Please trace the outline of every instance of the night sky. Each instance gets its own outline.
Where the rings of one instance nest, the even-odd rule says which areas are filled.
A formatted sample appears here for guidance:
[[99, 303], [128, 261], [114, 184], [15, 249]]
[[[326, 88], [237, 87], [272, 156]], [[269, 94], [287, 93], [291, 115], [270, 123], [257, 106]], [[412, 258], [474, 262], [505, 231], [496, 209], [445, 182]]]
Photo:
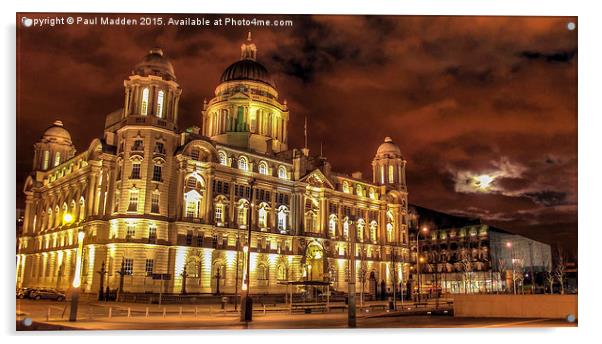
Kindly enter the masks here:
[[[407, 159], [407, 179], [410, 203], [458, 215], [479, 216], [484, 222], [554, 244], [558, 243], [575, 252], [577, 245], [577, 30], [567, 30], [567, 24], [577, 18], [539, 17], [331, 16], [255, 16], [264, 19], [293, 19], [293, 28], [221, 27], [119, 27], [93, 26], [17, 27], [17, 205], [23, 206], [22, 184], [31, 168], [33, 145], [52, 122], [60, 118], [69, 130], [79, 153], [87, 148], [92, 138], [102, 137], [105, 115], [123, 106], [123, 81], [151, 47], [160, 46], [172, 61], [182, 92], [179, 123], [180, 129], [199, 124], [203, 99], [211, 99], [223, 69], [240, 58], [240, 46], [250, 29], [258, 50], [258, 60], [273, 73], [281, 101], [287, 99], [290, 110], [290, 147], [302, 147], [304, 117], [308, 116], [310, 149], [317, 154], [322, 141], [324, 152], [337, 172], [361, 171], [371, 180], [371, 161], [384, 136], [391, 136]], [[212, 19], [227, 16], [197, 16]], [[47, 16], [27, 14], [29, 18]]]

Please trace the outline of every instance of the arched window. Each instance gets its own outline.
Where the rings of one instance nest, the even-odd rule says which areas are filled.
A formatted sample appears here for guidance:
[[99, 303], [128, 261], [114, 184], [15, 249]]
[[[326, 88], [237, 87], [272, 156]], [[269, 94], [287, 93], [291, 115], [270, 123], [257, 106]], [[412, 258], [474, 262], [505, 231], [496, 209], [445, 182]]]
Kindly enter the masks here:
[[239, 169], [244, 171], [248, 171], [248, 159], [244, 156], [240, 156], [238, 160], [238, 167]]
[[385, 174], [384, 165], [381, 165], [380, 168], [381, 184], [385, 184]]
[[268, 216], [267, 205], [262, 205], [258, 210], [258, 224], [261, 229], [263, 229], [267, 228], [268, 224]]
[[348, 193], [352, 192], [351, 191], [349, 183], [346, 181], [344, 181], [342, 185], [343, 191], [343, 192]]
[[84, 197], [81, 197], [80, 200], [79, 205], [79, 209], [78, 211], [79, 215], [79, 219], [82, 220], [84, 219], [85, 213], [85, 202]]
[[157, 97], [157, 101], [156, 116], [160, 118], [163, 118], [164, 98], [164, 91], [162, 90], [161, 89], [158, 93]]
[[199, 192], [195, 190], [192, 190], [184, 194], [185, 208], [185, 213], [187, 218], [199, 218], [200, 212], [200, 208], [201, 196]]
[[357, 222], [357, 239], [361, 242], [365, 241], [364, 240], [364, 236], [365, 222], [363, 219], [359, 219]]
[[331, 215], [329, 219], [329, 233], [331, 238], [335, 238], [336, 237], [337, 227], [337, 219], [336, 215]]
[[370, 224], [370, 239], [374, 244], [377, 240], [377, 223], [376, 221], [372, 221]]
[[268, 271], [269, 273], [267, 266], [262, 263], [260, 263], [257, 267], [257, 277], [258, 285], [261, 286], [267, 286], [269, 281], [269, 276]]
[[60, 152], [56, 152], [55, 155], [54, 161], [54, 165], [52, 166], [56, 166], [55, 167], [59, 165], [61, 160], [61, 154]]
[[278, 177], [282, 179], [288, 179], [287, 172], [286, 168], [284, 166], [280, 166], [278, 169]]
[[194, 176], [191, 176], [187, 178], [186, 183], [186, 187], [194, 189], [198, 188], [200, 183], [198, 181]]
[[284, 281], [288, 280], [287, 268], [286, 267], [284, 264], [280, 264], [277, 268], [277, 280], [280, 281]]
[[268, 167], [266, 162], [262, 161], [261, 161], [258, 168], [260, 174], [267, 175], [268, 173]]
[[218, 155], [219, 155], [219, 160], [221, 165], [228, 166], [227, 157], [226, 153], [222, 151], [220, 151]]
[[362, 186], [359, 184], [357, 184], [356, 187], [356, 194], [359, 196], [364, 196], [364, 194]]
[[388, 174], [389, 172], [388, 179], [389, 183], [394, 183], [394, 167], [393, 165], [389, 165], [389, 169]]
[[345, 217], [343, 225], [343, 235], [346, 240], [349, 236], [349, 218], [347, 217]]
[[148, 112], [149, 91], [149, 89], [148, 88], [144, 88], [142, 94], [141, 109], [140, 114], [144, 116], [146, 116]]
[[387, 242], [393, 242], [393, 224], [391, 223], [387, 223], [386, 227], [387, 235]]
[[288, 210], [285, 206], [281, 206], [278, 211], [278, 229], [281, 231], [286, 231], [287, 229], [287, 216]]
[[196, 259], [191, 259], [186, 265], [186, 276], [189, 278], [197, 278], [201, 277], [201, 266], [200, 261], [194, 260]]
[[371, 199], [375, 200], [377, 199], [377, 195], [375, 189], [372, 187], [370, 187], [369, 191], [369, 195]]
[[248, 204], [249, 203], [242, 199], [239, 203], [238, 207], [237, 216], [237, 220], [239, 227], [244, 228], [246, 228], [247, 220], [247, 216]]

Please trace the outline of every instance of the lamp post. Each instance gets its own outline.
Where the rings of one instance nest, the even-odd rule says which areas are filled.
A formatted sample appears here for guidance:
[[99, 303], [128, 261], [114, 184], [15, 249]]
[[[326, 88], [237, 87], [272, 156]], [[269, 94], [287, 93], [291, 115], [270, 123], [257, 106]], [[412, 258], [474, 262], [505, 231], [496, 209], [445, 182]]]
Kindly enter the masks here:
[[355, 228], [355, 221], [350, 221], [350, 227], [351, 232], [349, 236], [350, 249], [349, 250], [350, 255], [349, 264], [350, 276], [348, 284], [348, 327], [352, 328], [356, 328], [356, 309], [355, 296], [356, 290], [355, 286], [356, 282], [355, 250], [355, 241], [356, 235]]
[[96, 272], [99, 274], [100, 278], [100, 283], [98, 295], [98, 299], [99, 301], [103, 301], [105, 299], [104, 294], [104, 277], [107, 273], [105, 266], [105, 261], [103, 261], [101, 267], [102, 268], [98, 271]]
[[249, 294], [250, 286], [250, 262], [251, 250], [252, 220], [252, 214], [254, 207], [253, 199], [254, 197], [254, 192], [253, 187], [255, 183], [255, 179], [251, 179], [249, 182], [250, 190], [250, 199], [249, 201], [250, 205], [249, 212], [247, 215], [247, 228], [248, 232], [247, 237], [248, 238], [247, 243], [246, 270], [244, 278], [243, 286], [243, 290], [245, 290], [245, 295], [241, 301], [241, 308], [240, 321], [248, 322], [252, 321], [253, 301]]
[[73, 322], [77, 321], [77, 315], [79, 299], [80, 294], [81, 278], [82, 258], [83, 246], [83, 242], [86, 234], [82, 231], [78, 231], [78, 247], [76, 255], [76, 264], [74, 274], [74, 278], [72, 284], [72, 290], [71, 303], [70, 316], [69, 321]]
[[512, 242], [507, 242], [506, 245], [511, 251], [511, 255], [512, 273], [513, 289], [513, 293], [516, 294], [516, 287], [515, 268], [515, 264], [514, 251]]
[[420, 300], [421, 294], [421, 270], [420, 265], [421, 261], [420, 254], [419, 237], [421, 232], [428, 233], [428, 229], [425, 225], [425, 227], [418, 231], [416, 237], [416, 246], [417, 252], [416, 261], [418, 289], [418, 296]]
[[236, 263], [235, 284], [235, 291], [234, 310], [237, 311], [238, 309], [238, 296], [239, 266], [240, 240], [240, 229], [237, 229], [236, 250]]

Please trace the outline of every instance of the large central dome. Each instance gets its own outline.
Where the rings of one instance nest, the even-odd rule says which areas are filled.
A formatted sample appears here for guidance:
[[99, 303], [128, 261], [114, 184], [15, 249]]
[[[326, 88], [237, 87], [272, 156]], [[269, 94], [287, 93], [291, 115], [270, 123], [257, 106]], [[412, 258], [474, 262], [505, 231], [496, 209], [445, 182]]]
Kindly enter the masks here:
[[269, 71], [260, 63], [256, 61], [256, 47], [253, 42], [252, 44], [250, 32], [247, 41], [242, 44], [241, 49], [241, 59], [228, 67], [222, 74], [220, 80], [221, 82], [236, 81], [245, 81], [243, 80], [261, 82], [269, 85], [275, 88], [275, 84]]
[[276, 87], [268, 70], [261, 64], [256, 61], [249, 59], [245, 59], [236, 62], [229, 66], [223, 73], [220, 80], [222, 82], [242, 80], [247, 80], [263, 82], [273, 87]]

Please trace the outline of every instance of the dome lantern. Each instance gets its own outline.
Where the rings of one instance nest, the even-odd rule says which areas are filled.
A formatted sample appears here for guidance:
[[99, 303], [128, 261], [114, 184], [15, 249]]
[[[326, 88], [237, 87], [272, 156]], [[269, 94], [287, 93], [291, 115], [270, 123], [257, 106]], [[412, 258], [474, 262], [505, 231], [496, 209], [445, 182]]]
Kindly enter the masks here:
[[373, 167], [373, 182], [379, 185], [384, 185], [398, 189], [405, 189], [405, 160], [398, 145], [394, 143], [391, 137], [385, 137], [384, 141], [378, 148], [374, 159], [372, 163]]

